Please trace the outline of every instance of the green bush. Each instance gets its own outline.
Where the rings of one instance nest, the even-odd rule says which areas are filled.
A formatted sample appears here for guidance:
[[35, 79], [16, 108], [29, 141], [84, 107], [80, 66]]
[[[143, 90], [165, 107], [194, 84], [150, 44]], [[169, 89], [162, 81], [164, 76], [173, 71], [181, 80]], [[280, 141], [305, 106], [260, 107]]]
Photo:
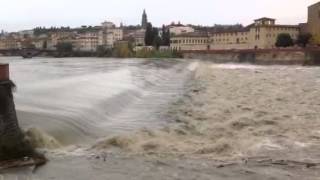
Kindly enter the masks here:
[[275, 47], [289, 47], [294, 45], [293, 39], [291, 38], [290, 34], [286, 33], [282, 33], [278, 35], [277, 40], [275, 45], [277, 46]]
[[302, 47], [306, 47], [307, 44], [309, 44], [312, 38], [312, 35], [308, 33], [306, 34], [301, 34], [299, 35], [297, 40], [297, 44]]
[[124, 58], [128, 58], [133, 56], [133, 53], [129, 47], [128, 44], [119, 44], [115, 46], [113, 50], [112, 55], [114, 57]]
[[136, 58], [182, 58], [182, 54], [176, 51], [168, 50], [163, 51], [153, 50], [149, 50], [143, 49], [138, 51], [137, 51], [135, 55]]
[[59, 42], [56, 46], [57, 51], [63, 53], [69, 53], [73, 51], [73, 47], [72, 43], [64, 42]]

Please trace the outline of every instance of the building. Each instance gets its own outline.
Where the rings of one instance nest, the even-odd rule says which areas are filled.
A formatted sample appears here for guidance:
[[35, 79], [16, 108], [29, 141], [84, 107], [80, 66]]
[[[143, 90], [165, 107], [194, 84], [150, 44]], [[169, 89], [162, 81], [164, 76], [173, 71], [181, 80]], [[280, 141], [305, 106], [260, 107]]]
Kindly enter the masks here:
[[48, 39], [47, 37], [35, 37], [37, 38], [33, 38], [32, 44], [33, 44], [35, 48], [40, 50], [45, 49], [47, 49], [47, 45]]
[[102, 23], [101, 24], [103, 29], [108, 29], [106, 28], [111, 29], [116, 28], [116, 25], [112, 22], [106, 21]]
[[195, 29], [189, 26], [185, 26], [180, 24], [174, 25], [175, 24], [169, 26], [170, 34], [174, 35], [178, 35], [182, 34], [195, 32]]
[[134, 45], [137, 46], [145, 46], [145, 36], [146, 30], [144, 29], [140, 29], [135, 31], [131, 34], [131, 38], [132, 37], [134, 41]]
[[193, 50], [208, 50], [209, 46], [209, 37], [208, 33], [204, 32], [190, 32], [188, 33], [187, 33], [176, 35], [171, 36], [170, 43], [170, 47], [172, 50], [176, 50], [180, 51], [180, 50], [184, 51]]
[[21, 47], [22, 47], [20, 38], [16, 37], [13, 33], [12, 35], [10, 35], [3, 37], [0, 38], [0, 48], [1, 50], [16, 49], [21, 49]]
[[98, 46], [98, 42], [99, 38], [98, 39], [99, 32], [95, 30], [91, 30], [93, 31], [90, 31], [79, 33], [77, 37], [76, 38], [75, 45], [74, 49], [77, 51], [94, 52], [96, 51]]
[[147, 15], [145, 9], [143, 12], [141, 26], [144, 30], [145, 29], [147, 28], [148, 20]]
[[48, 47], [48, 49], [53, 50], [55, 50], [58, 43], [71, 43], [75, 48], [75, 45], [76, 33], [72, 32], [68, 32], [60, 31], [59, 32], [51, 33], [50, 38], [50, 43]]
[[106, 22], [102, 23], [102, 29], [99, 31], [98, 36], [98, 44], [99, 46], [103, 46], [107, 48], [113, 48], [115, 43], [118, 41], [124, 40], [123, 39], [123, 29], [121, 28], [116, 27], [116, 26], [114, 23], [110, 22]]
[[210, 37], [210, 49], [235, 49], [248, 49], [252, 48], [250, 46], [249, 40], [250, 42], [250, 32], [248, 29], [245, 29], [237, 31], [232, 31], [213, 33]]
[[246, 27], [240, 28], [236, 30], [228, 30], [216, 32], [209, 33], [203, 32], [191, 32], [178, 34], [171, 37], [171, 49], [180, 50], [214, 50], [237, 49], [267, 49], [274, 48], [277, 40], [278, 35], [282, 33], [286, 33], [290, 35], [295, 41], [300, 33], [300, 29], [298, 25], [279, 25], [275, 23], [275, 19], [269, 18], [264, 17], [264, 18], [257, 19], [250, 25]]
[[307, 28], [309, 33], [311, 33], [313, 37], [314, 43], [319, 44], [320, 44], [320, 2], [317, 3], [312, 5], [308, 7], [308, 26]]
[[279, 25], [275, 23], [275, 19], [269, 18], [264, 17], [259, 19], [254, 20], [254, 23], [237, 31], [227, 32], [213, 33], [210, 38], [210, 49], [216, 50], [223, 49], [267, 49], [274, 48], [277, 40], [278, 35], [282, 33], [286, 33], [290, 35], [292, 39], [296, 40], [300, 32], [300, 27], [297, 25]]
[[19, 31], [18, 33], [21, 39], [22, 38], [28, 37], [33, 38], [34, 36], [34, 31], [32, 30], [22, 30], [24, 31]]
[[132, 41], [134, 42], [134, 46], [145, 46], [145, 40], [146, 30], [139, 27], [140, 28], [130, 28], [132, 29], [126, 28], [124, 31], [124, 39], [129, 40], [127, 41]]
[[309, 23], [300, 23], [299, 26], [300, 30], [300, 34], [305, 34], [309, 33], [308, 24]]
[[47, 49], [48, 49], [48, 44], [50, 40], [49, 36], [46, 34], [40, 34], [42, 35], [34, 36], [32, 39], [32, 44], [35, 46], [33, 47], [40, 50]]

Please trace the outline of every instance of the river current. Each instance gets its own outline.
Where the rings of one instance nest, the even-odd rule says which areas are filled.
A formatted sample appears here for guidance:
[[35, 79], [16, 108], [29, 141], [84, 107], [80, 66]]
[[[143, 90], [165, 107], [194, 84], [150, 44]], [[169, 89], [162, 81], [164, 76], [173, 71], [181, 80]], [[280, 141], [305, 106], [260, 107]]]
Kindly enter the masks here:
[[191, 63], [181, 60], [159, 60], [135, 59], [78, 58], [45, 58], [23, 59], [19, 57], [0, 57], [0, 63], [10, 63], [10, 77], [18, 87], [14, 93], [17, 113], [20, 124], [23, 129], [37, 128], [53, 137], [63, 145], [87, 144], [101, 138], [114, 134], [125, 133], [143, 128], [151, 128], [160, 127], [170, 120], [166, 115], [168, 105], [179, 98], [183, 92], [184, 86], [192, 74], [188, 67]]

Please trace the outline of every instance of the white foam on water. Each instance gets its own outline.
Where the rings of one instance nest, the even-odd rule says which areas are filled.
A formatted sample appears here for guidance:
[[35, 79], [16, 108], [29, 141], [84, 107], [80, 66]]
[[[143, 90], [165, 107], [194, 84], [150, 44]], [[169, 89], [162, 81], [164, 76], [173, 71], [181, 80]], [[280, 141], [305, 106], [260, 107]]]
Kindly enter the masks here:
[[[61, 79], [53, 79], [40, 82], [36, 82], [29, 86], [26, 86], [15, 95], [19, 106], [19, 110], [46, 113], [48, 112], [53, 113], [61, 113], [59, 106], [65, 110], [93, 108], [91, 107], [97, 102], [108, 99], [127, 91], [139, 91], [138, 87], [134, 85], [131, 73], [128, 69], [123, 69], [106, 73], [96, 73], [80, 76], [68, 77]], [[37, 100], [33, 101], [36, 96]]]
[[216, 69], [263, 69], [264, 67], [256, 65], [244, 64], [215, 64], [211, 66], [211, 68]]
[[280, 145], [273, 142], [272, 141], [271, 139], [266, 139], [256, 144], [252, 147], [252, 149], [259, 150], [280, 150], [284, 148]]
[[187, 68], [189, 69], [187, 70], [194, 71], [198, 68], [199, 64], [199, 62], [195, 62], [191, 63]]

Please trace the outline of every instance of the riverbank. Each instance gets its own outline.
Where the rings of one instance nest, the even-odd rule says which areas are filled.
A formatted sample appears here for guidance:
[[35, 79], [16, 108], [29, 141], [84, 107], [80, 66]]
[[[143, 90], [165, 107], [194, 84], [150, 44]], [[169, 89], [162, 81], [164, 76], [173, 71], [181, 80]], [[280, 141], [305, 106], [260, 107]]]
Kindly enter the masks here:
[[[68, 52], [46, 51], [35, 51], [30, 54], [35, 54], [35, 57], [54, 57], [58, 58], [69, 57], [69, 58], [76, 57], [89, 57], [112, 58], [145, 58], [164, 59], [168, 59], [181, 58], [191, 60], [200, 60], [209, 61], [215, 63], [247, 63], [261, 65], [309, 65], [307, 66], [316, 65], [320, 65], [320, 48], [298, 49], [263, 49], [231, 50], [221, 50], [199, 51], [179, 51], [165, 50], [161, 51], [153, 50], [142, 49], [135, 52], [131, 50], [126, 46], [124, 47], [119, 47], [112, 50], [100, 50], [96, 52], [86, 52], [72, 51]], [[8, 56], [15, 55], [19, 55], [22, 53], [17, 50], [11, 52], [3, 54]]]
[[169, 50], [153, 50], [143, 49], [136, 51], [131, 50], [127, 47], [120, 47], [120, 48], [92, 51], [71, 51], [73, 50], [67, 51], [45, 50], [38, 50], [34, 49], [28, 50], [21, 50], [17, 49], [11, 50], [0, 50], [0, 56], [8, 57], [13, 56], [20, 56], [26, 58], [26, 59], [34, 57], [64, 58], [69, 57], [69, 58], [84, 57], [89, 57], [112, 58], [155, 58], [159, 59], [178, 58], [182, 58], [183, 54], [177, 51]]
[[186, 59], [198, 59], [205, 60], [216, 63], [246, 63], [262, 65], [320, 65], [320, 48], [310, 48], [308, 49], [261, 49], [253, 50], [255, 49], [239, 50], [222, 50], [200, 51], [184, 51], [182, 56]]

